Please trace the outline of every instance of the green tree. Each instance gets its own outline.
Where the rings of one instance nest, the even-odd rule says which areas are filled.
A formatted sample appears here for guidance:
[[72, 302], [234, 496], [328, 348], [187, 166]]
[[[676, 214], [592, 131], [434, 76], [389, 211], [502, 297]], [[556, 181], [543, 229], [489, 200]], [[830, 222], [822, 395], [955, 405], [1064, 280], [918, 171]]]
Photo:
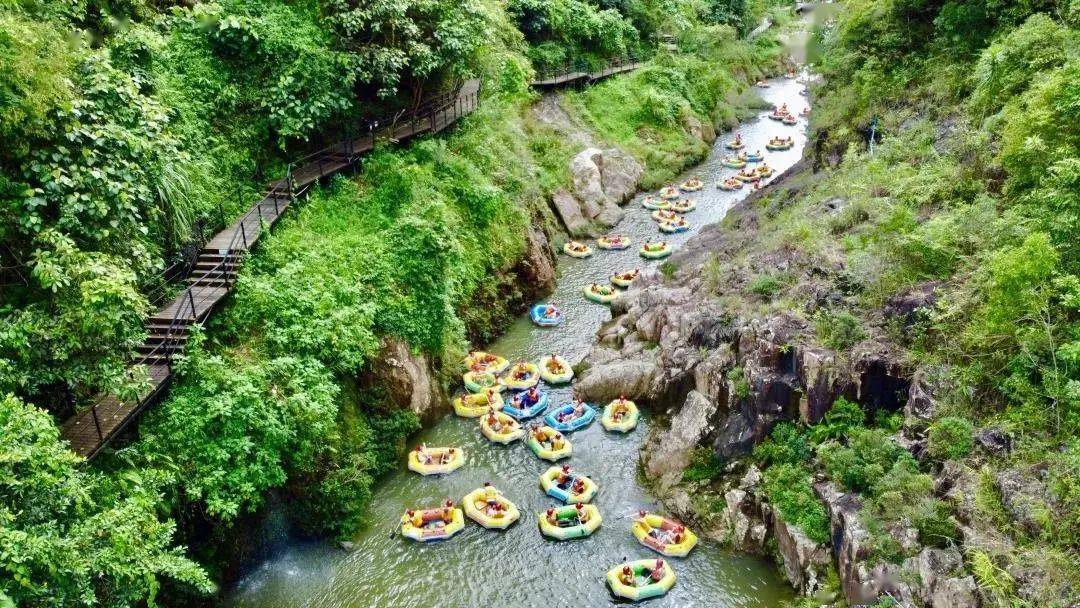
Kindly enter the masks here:
[[157, 484], [162, 480], [154, 471], [132, 472], [118, 480], [79, 467], [80, 459], [59, 441], [56, 426], [47, 414], [9, 395], [0, 399], [0, 490], [0, 600], [5, 597], [22, 607], [62, 607], [78, 605], [136, 606], [151, 603], [166, 578], [203, 594], [214, 588], [201, 568], [172, 546], [175, 524], [158, 519], [160, 500]]

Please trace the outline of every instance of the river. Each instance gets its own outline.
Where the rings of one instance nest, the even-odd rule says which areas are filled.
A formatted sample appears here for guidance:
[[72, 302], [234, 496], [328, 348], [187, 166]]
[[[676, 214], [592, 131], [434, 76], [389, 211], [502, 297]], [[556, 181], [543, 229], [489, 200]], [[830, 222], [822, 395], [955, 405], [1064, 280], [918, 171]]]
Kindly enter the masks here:
[[[601, 488], [595, 500], [603, 517], [602, 527], [589, 538], [560, 542], [548, 540], [538, 531], [536, 514], [555, 503], [540, 490], [537, 476], [551, 465], [535, 457], [522, 442], [508, 447], [490, 443], [480, 435], [477, 421], [449, 415], [411, 440], [414, 444], [462, 446], [467, 453], [467, 465], [446, 477], [426, 478], [407, 471], [403, 456], [400, 468], [376, 485], [371, 511], [372, 525], [355, 539], [356, 551], [346, 552], [331, 543], [296, 542], [286, 545], [240, 580], [226, 601], [233, 608], [494, 607], [566, 608], [572, 606], [606, 606], [614, 602], [603, 580], [608, 568], [629, 558], [656, 557], [630, 534], [631, 515], [639, 509], [660, 509], [639, 480], [638, 450], [651, 422], [647, 411], [634, 432], [624, 435], [605, 432], [598, 422], [572, 435], [572, 467], [596, 480]], [[646, 239], [662, 238], [637, 196], [628, 206], [626, 217], [614, 231], [631, 236], [633, 247], [623, 251], [598, 251], [589, 259], [573, 259], [560, 254], [556, 292], [549, 298], [564, 310], [565, 322], [555, 329], [536, 328], [524, 315], [488, 350], [509, 358], [535, 360], [541, 355], [557, 351], [572, 362], [581, 360], [593, 343], [596, 330], [610, 315], [607, 307], [585, 301], [581, 289], [590, 282], [605, 283], [614, 272], [662, 264], [640, 259], [636, 248]], [[670, 559], [679, 579], [666, 597], [650, 601], [650, 606], [774, 607], [794, 594], [770, 561], [730, 551], [705, 538], [686, 559]], [[505, 532], [487, 530], [469, 521], [465, 530], [448, 541], [424, 545], [395, 534], [399, 517], [408, 507], [436, 505], [449, 496], [457, 500], [486, 481], [490, 481], [521, 509], [522, 519]], [[688, 196], [697, 202], [697, 209], [686, 216], [692, 227], [689, 232], [662, 237], [677, 248], [705, 224], [718, 222], [751, 188], [729, 193], [715, 188], [716, 181], [735, 172], [720, 165], [731, 132], [720, 136], [706, 160], [680, 177], [699, 176], [705, 183], [704, 190]], [[764, 111], [738, 127], [749, 151], [764, 150], [768, 137], [778, 134], [793, 136], [795, 144], [789, 151], [766, 152], [766, 162], [780, 173], [800, 159], [806, 140], [805, 118], [792, 127], [767, 119]], [[796, 113], [807, 106], [803, 83], [780, 77], [757, 91], [770, 104], [786, 103]], [[550, 390], [552, 407], [570, 400], [570, 388]]]

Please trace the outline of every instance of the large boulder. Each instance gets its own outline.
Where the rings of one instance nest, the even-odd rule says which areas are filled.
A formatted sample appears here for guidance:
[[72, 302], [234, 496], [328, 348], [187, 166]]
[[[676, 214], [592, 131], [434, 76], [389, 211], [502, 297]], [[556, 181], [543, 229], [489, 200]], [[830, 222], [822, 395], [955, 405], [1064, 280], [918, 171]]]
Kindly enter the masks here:
[[671, 420], [669, 428], [656, 431], [651, 435], [643, 452], [643, 462], [647, 475], [657, 486], [661, 493], [681, 479], [682, 473], [690, 463], [692, 451], [713, 431], [711, 421], [717, 405], [695, 390], [691, 390], [687, 395], [683, 406]]
[[630, 155], [616, 148], [601, 149], [596, 147], [588, 147], [570, 159], [569, 168], [572, 184], [570, 190], [558, 190], [553, 195], [552, 203], [571, 236], [595, 236], [618, 223], [626, 213], [620, 206], [633, 196], [644, 170], [641, 164]]
[[595, 402], [603, 403], [622, 396], [636, 400], [646, 399], [650, 395], [654, 379], [658, 371], [657, 364], [647, 356], [629, 360], [619, 359], [606, 363], [594, 365], [581, 373], [575, 380], [574, 389], [575, 394], [583, 399]]
[[433, 422], [445, 413], [447, 401], [440, 384], [434, 377], [432, 363], [425, 354], [412, 352], [405, 341], [395, 338], [386, 338], [379, 354], [373, 361], [370, 372], [363, 381], [376, 386], [384, 387], [388, 397], [397, 407], [410, 410], [426, 422]]
[[784, 521], [778, 514], [774, 514], [772, 528], [776, 541], [777, 550], [781, 558], [785, 575], [787, 579], [797, 591], [809, 595], [818, 589], [831, 564], [831, 557], [827, 547], [812, 540], [797, 526]]

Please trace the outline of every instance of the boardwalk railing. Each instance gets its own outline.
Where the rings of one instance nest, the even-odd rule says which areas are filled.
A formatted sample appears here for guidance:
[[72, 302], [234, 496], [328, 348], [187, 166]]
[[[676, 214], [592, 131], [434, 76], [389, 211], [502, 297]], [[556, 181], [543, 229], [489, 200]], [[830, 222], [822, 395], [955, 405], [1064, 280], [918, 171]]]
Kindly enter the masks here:
[[559, 65], [546, 67], [537, 71], [536, 79], [529, 84], [535, 88], [556, 88], [589, 84], [610, 76], [635, 70], [645, 64], [646, 59], [633, 53], [610, 59], [597, 70], [581, 58], [572, 58]]
[[188, 286], [147, 320], [148, 337], [132, 364], [135, 369], [145, 371], [150, 385], [129, 400], [109, 394], [100, 395], [89, 408], [78, 413], [62, 425], [61, 433], [77, 453], [91, 459], [145, 409], [158, 401], [172, 380], [174, 356], [183, 353], [192, 326], [205, 320], [234, 286], [239, 267], [248, 251], [294, 201], [319, 180], [354, 165], [360, 155], [371, 150], [381, 141], [400, 142], [422, 134], [439, 132], [477, 108], [480, 82], [471, 79], [459, 89], [430, 98], [413, 109], [375, 119], [366, 119], [353, 124], [345, 138], [290, 163], [283, 178], [269, 184], [262, 199], [228, 227], [201, 244], [200, 253], [191, 260], [184, 259], [172, 280], [187, 280]]

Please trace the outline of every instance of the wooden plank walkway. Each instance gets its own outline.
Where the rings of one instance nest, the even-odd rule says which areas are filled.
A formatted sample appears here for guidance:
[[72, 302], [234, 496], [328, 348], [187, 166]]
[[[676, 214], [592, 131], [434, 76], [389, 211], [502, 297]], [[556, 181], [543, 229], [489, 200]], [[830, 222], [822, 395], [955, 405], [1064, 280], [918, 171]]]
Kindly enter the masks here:
[[531, 82], [530, 86], [541, 89], [551, 89], [590, 84], [611, 76], [636, 70], [646, 63], [636, 59], [616, 59], [595, 72], [588, 72], [566, 67], [564, 71], [552, 74]]
[[286, 177], [268, 184], [264, 196], [241, 217], [211, 238], [204, 246], [186, 278], [187, 288], [146, 320], [147, 338], [132, 364], [144, 368], [149, 378], [149, 388], [136, 400], [124, 400], [109, 394], [98, 395], [91, 407], [77, 413], [61, 425], [61, 435], [76, 453], [91, 459], [146, 408], [158, 402], [173, 379], [171, 364], [173, 356], [183, 352], [193, 326], [206, 320], [229, 294], [245, 255], [285, 212], [301, 193], [320, 180], [354, 165], [361, 155], [374, 149], [380, 142], [399, 143], [424, 134], [440, 132], [477, 108], [480, 80], [469, 80], [460, 89], [428, 99], [402, 120], [391, 118], [379, 122], [385, 126], [373, 128], [369, 134], [342, 140], [297, 161]]

